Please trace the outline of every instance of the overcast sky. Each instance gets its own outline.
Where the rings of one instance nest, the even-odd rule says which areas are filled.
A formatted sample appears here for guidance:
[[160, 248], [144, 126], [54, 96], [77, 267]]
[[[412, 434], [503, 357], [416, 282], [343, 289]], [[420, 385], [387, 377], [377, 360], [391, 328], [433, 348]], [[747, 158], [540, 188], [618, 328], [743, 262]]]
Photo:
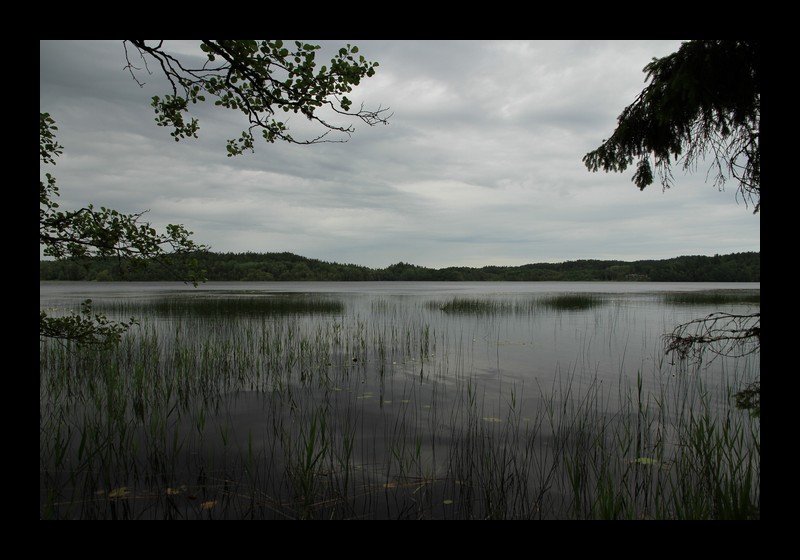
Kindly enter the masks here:
[[[145, 86], [140, 88], [128, 74], [122, 41], [42, 41], [40, 45], [40, 109], [55, 118], [64, 152], [51, 172], [57, 177], [61, 209], [76, 209], [91, 203], [129, 213], [149, 210], [145, 218], [157, 228], [179, 222], [195, 233], [192, 238], [218, 252], [291, 252], [310, 258], [382, 268], [401, 261], [429, 267], [507, 265], [587, 259], [637, 260], [760, 251], [760, 217], [736, 198], [733, 184], [721, 193], [706, 178], [705, 166], [692, 175], [676, 169], [674, 187], [664, 192], [657, 183], [640, 192], [631, 181], [632, 170], [622, 174], [590, 173], [580, 160], [613, 132], [617, 117], [645, 86], [644, 65], [677, 50], [681, 41], [305, 41], [324, 46], [316, 60], [327, 65], [334, 51], [349, 43], [359, 46], [359, 54], [380, 64], [374, 77], [362, 81], [349, 98], [370, 108], [390, 107], [390, 124], [371, 127], [353, 120], [356, 132], [347, 143], [312, 145], [268, 144], [257, 137], [255, 153], [226, 158], [225, 139], [238, 137], [245, 125], [243, 114], [206, 105], [198, 106], [199, 138], [174, 142], [167, 129], [156, 126], [150, 98], [168, 92], [157, 75], [138, 74]], [[165, 42], [184, 56], [201, 56], [193, 42]], [[301, 137], [309, 122], [299, 115], [288, 122], [291, 133]]]

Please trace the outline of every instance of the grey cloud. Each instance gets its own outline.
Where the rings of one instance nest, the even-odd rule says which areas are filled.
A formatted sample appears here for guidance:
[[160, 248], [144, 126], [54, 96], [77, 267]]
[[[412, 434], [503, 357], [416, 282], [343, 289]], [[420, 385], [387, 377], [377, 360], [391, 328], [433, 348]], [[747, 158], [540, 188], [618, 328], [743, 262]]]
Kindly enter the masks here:
[[[42, 41], [40, 51], [40, 107], [55, 117], [65, 153], [55, 168], [64, 208], [102, 202], [129, 213], [146, 209], [153, 224], [184, 223], [203, 242], [220, 251], [287, 251], [325, 260], [383, 267], [401, 260], [427, 266], [481, 266], [585, 258], [635, 259], [760, 250], [759, 217], [735, 203], [732, 191], [721, 193], [705, 182], [703, 171], [687, 176], [676, 173], [676, 187], [663, 194], [657, 185], [641, 193], [630, 181], [630, 174], [588, 173], [580, 159], [611, 133], [619, 113], [645, 85], [641, 69], [654, 57], [673, 53], [680, 41], [531, 42], [503, 41], [364, 41], [320, 41], [324, 48], [318, 59], [324, 64], [338, 46], [355, 43], [367, 59], [380, 61], [377, 74], [357, 87], [350, 98], [369, 107], [389, 106], [394, 113], [389, 125], [371, 128], [357, 122], [355, 135], [347, 143], [303, 146], [257, 142], [255, 153], [227, 159], [224, 140], [238, 135], [245, 123], [234, 114], [199, 104], [200, 138], [175, 142], [155, 122], [149, 98], [166, 92], [163, 81], [153, 74], [141, 89], [126, 71], [122, 41]], [[192, 52], [190, 42], [173, 43], [182, 52]], [[289, 125], [307, 125], [296, 118]]]

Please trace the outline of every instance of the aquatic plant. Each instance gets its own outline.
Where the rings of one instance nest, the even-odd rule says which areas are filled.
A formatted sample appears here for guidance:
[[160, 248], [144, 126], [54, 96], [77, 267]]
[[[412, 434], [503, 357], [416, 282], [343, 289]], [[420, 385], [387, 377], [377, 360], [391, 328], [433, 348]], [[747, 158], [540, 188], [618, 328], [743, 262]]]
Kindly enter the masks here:
[[[689, 364], [642, 358], [642, 363], [628, 364], [620, 351], [618, 379], [599, 376], [591, 352], [592, 338], [578, 331], [596, 323], [608, 335], [619, 319], [619, 309], [600, 307], [583, 321], [570, 311], [564, 314], [567, 332], [577, 331], [578, 354], [540, 383], [538, 374], [516, 376], [500, 349], [536, 351], [538, 346], [504, 346], [498, 335], [476, 336], [479, 329], [505, 333], [506, 323], [486, 321], [487, 298], [465, 298], [466, 323], [432, 305], [385, 299], [367, 312], [349, 310], [339, 301], [338, 313], [248, 313], [247, 298], [225, 297], [214, 312], [192, 312], [192, 305], [148, 313], [151, 303], [111, 302], [101, 311], [140, 315], [142, 323], [124, 335], [117, 348], [83, 348], [46, 341], [40, 343], [40, 517], [54, 519], [642, 519], [711, 519], [752, 518], [760, 516], [760, 423], [732, 403], [733, 388], [758, 376], [758, 361], [720, 361], [721, 384]], [[539, 298], [518, 298], [513, 307], [496, 306], [501, 317], [511, 309], [533, 321], [544, 309]]]

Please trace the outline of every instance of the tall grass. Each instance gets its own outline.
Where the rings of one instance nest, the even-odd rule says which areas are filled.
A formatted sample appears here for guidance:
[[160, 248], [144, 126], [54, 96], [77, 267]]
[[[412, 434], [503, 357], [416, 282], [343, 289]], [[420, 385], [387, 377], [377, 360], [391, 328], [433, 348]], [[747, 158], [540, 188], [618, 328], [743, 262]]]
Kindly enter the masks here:
[[595, 308], [606, 304], [607, 300], [602, 294], [592, 293], [568, 293], [555, 295], [533, 296], [525, 298], [481, 297], [466, 297], [462, 296], [454, 297], [444, 301], [434, 300], [427, 303], [429, 309], [438, 309], [447, 313], [481, 315], [514, 314], [529, 314], [544, 311], [556, 311], [585, 310]]
[[[115, 350], [76, 348], [46, 340], [40, 344], [40, 516], [49, 519], [630, 519], [731, 519], [759, 517], [760, 491], [760, 425], [687, 365], [660, 363], [629, 376], [622, 365], [616, 387], [575, 366], [555, 375], [551, 385], [510, 381], [491, 386], [466, 356], [472, 346], [450, 323], [430, 323], [425, 309], [383, 302], [379, 314], [296, 314], [191, 313], [175, 312], [170, 321], [144, 319]], [[732, 377], [747, 377], [756, 363], [750, 362]]]
[[760, 290], [719, 290], [717, 291], [666, 292], [662, 296], [662, 301], [667, 304], [676, 305], [715, 305], [738, 304], [745, 304], [760, 305]]
[[[249, 316], [278, 316], [312, 314], [342, 314], [345, 306], [341, 301], [314, 294], [298, 294], [294, 293], [282, 294], [219, 294], [212, 292], [195, 294], [191, 298], [185, 295], [160, 297], [147, 302], [144, 306], [149, 315], [168, 317], [184, 316], [193, 317], [217, 317], [226, 315]], [[143, 303], [121, 300], [111, 304], [106, 303], [106, 309], [110, 312], [122, 314], [129, 310], [137, 311], [143, 307]]]

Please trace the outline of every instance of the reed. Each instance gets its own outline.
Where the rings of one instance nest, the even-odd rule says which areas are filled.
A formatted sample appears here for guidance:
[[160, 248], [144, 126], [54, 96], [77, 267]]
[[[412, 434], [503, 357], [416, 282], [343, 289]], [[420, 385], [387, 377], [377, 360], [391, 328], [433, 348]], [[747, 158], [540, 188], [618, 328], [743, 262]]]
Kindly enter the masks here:
[[428, 302], [428, 307], [432, 309], [438, 309], [446, 313], [461, 314], [472, 314], [483, 315], [494, 314], [513, 313], [515, 309], [515, 304], [513, 300], [509, 300], [482, 298], [476, 298], [456, 297], [449, 300], [441, 302], [437, 301]]
[[717, 291], [668, 292], [662, 295], [662, 300], [665, 304], [674, 305], [713, 305], [717, 306], [722, 305], [735, 304], [760, 305], [760, 290], [721, 290]]
[[436, 300], [430, 301], [426, 304], [429, 309], [437, 309], [446, 313], [470, 315], [527, 315], [538, 312], [557, 311], [555, 312], [585, 310], [600, 307], [608, 301], [602, 294], [590, 293], [567, 293], [554, 295], [532, 296], [520, 298], [486, 297], [454, 297], [447, 300]]
[[[704, 382], [705, 375], [686, 364], [644, 361], [629, 378], [622, 362], [615, 386], [591, 371], [587, 337], [579, 358], [553, 375], [551, 384], [530, 383], [505, 375], [499, 352], [492, 374], [477, 366], [475, 354], [498, 352], [497, 338], [477, 339], [429, 304], [416, 307], [385, 301], [368, 313], [254, 315], [229, 301], [228, 311], [145, 315], [115, 349], [77, 348], [44, 340], [40, 345], [40, 516], [55, 519], [662, 519], [736, 519], [760, 516], [760, 423], [731, 404], [732, 387], [753, 374], [758, 362], [737, 362], [721, 390]], [[473, 303], [469, 313], [507, 313], [508, 307]], [[523, 312], [535, 317], [544, 307], [539, 300]], [[126, 302], [121, 310], [125, 316], [138, 311]]]
[[573, 294], [562, 294], [551, 296], [541, 298], [538, 302], [541, 307], [546, 309], [560, 311], [571, 311], [591, 309], [606, 304], [606, 298], [600, 294], [590, 293], [575, 293]]
[[318, 314], [341, 314], [344, 310], [344, 305], [341, 301], [312, 294], [255, 294], [221, 295], [214, 293], [201, 293], [190, 295], [162, 297], [137, 304], [123, 301], [103, 307], [110, 312], [116, 312], [124, 315], [126, 311], [143, 311], [149, 315], [165, 317], [187, 316], [194, 317], [216, 317], [228, 315], [249, 316], [272, 316]]

